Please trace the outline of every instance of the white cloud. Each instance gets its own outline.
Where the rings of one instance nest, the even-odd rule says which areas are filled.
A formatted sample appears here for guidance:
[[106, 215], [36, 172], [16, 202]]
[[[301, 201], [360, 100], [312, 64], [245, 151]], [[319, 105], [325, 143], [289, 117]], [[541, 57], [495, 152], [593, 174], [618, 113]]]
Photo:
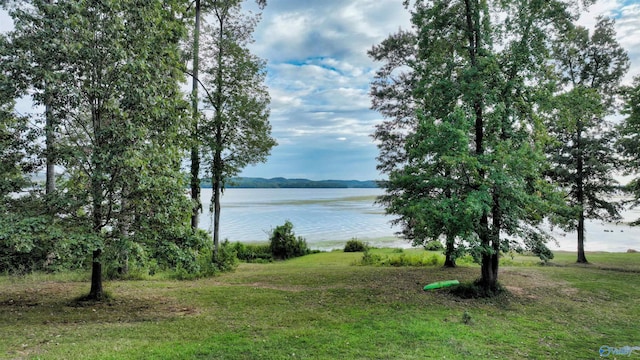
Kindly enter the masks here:
[[[325, 177], [367, 179], [380, 177], [375, 169], [377, 149], [370, 136], [375, 125], [381, 121], [381, 116], [370, 110], [369, 84], [377, 67], [367, 56], [367, 50], [401, 28], [410, 29], [410, 14], [400, 0], [274, 0], [268, 2], [256, 31], [252, 51], [268, 62], [267, 84], [271, 95], [271, 120], [273, 132], [279, 143], [268, 163], [250, 168], [247, 173], [256, 176], [269, 176], [306, 177], [320, 179]], [[640, 74], [640, 5], [637, 1], [621, 0], [600, 0], [581, 15], [580, 24], [592, 28], [597, 15], [604, 14], [616, 18], [616, 27], [619, 41], [631, 57], [631, 67], [627, 81], [634, 75]], [[7, 14], [0, 11], [0, 30], [8, 29]], [[255, 1], [247, 0], [246, 7], [255, 9]], [[340, 167], [335, 162], [344, 162]]]
[[615, 26], [617, 34], [617, 38], [621, 46], [626, 49], [629, 55], [631, 62], [629, 71], [625, 77], [622, 83], [630, 84], [633, 77], [640, 74], [640, 4], [632, 0], [600, 0], [582, 13], [578, 22], [581, 25], [591, 29], [595, 27], [597, 21], [596, 18], [601, 15], [613, 18], [616, 22]]

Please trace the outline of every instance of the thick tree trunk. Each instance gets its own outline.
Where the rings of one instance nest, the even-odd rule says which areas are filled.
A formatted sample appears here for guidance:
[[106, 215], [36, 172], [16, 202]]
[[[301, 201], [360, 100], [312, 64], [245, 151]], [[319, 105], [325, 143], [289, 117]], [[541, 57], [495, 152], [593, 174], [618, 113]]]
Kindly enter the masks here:
[[584, 214], [581, 210], [579, 217], [577, 230], [578, 234], [577, 255], [577, 263], [588, 263], [585, 253], [584, 242]]
[[495, 253], [493, 254], [483, 254], [482, 258], [481, 269], [481, 278], [478, 283], [485, 289], [493, 291], [497, 289], [498, 283], [498, 270], [499, 254]]
[[481, 277], [479, 280], [479, 284], [485, 289], [491, 291], [497, 289], [498, 279], [499, 251], [498, 253], [499, 248], [497, 242], [500, 239], [496, 239], [489, 229], [488, 217], [485, 213], [481, 218], [480, 223], [480, 230], [479, 234], [481, 243], [484, 248], [490, 248], [494, 251], [490, 253], [485, 251], [482, 255], [481, 264]]
[[199, 222], [199, 214], [202, 207], [200, 197], [201, 192], [199, 175], [200, 167], [198, 128], [199, 117], [198, 106], [198, 87], [199, 65], [199, 49], [200, 19], [201, 13], [200, 0], [196, 0], [195, 5], [195, 22], [194, 33], [193, 56], [192, 91], [192, 111], [193, 121], [191, 137], [192, 142], [191, 155], [191, 197], [193, 205], [191, 219], [191, 226], [193, 231], [197, 230]]
[[104, 295], [102, 280], [102, 267], [101, 258], [102, 250], [95, 250], [93, 253], [92, 269], [91, 280], [91, 288], [87, 299], [96, 300], [100, 300], [104, 299]]
[[[93, 226], [92, 229], [93, 233], [99, 236], [104, 226], [103, 222], [104, 212], [103, 202], [104, 198], [101, 185], [100, 175], [104, 174], [103, 164], [95, 159], [101, 159], [99, 155], [94, 153], [95, 158], [92, 160], [97, 164], [91, 182], [91, 188], [93, 212], [92, 217]], [[98, 248], [93, 251], [92, 256], [92, 263], [91, 286], [90, 292], [87, 298], [91, 300], [103, 300], [104, 294], [102, 283], [102, 265], [101, 261], [102, 249]], [[97, 147], [96, 151], [100, 150], [101, 141], [97, 141]]]
[[454, 259], [455, 243], [455, 238], [451, 236], [447, 236], [446, 242], [445, 253], [445, 260], [444, 267], [451, 268], [456, 267], [455, 258]]

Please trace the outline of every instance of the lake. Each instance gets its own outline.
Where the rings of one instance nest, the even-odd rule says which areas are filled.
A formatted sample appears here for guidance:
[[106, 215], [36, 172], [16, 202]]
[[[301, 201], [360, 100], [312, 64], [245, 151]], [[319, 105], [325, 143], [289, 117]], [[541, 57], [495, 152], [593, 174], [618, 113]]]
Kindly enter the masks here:
[[[272, 229], [288, 220], [292, 222], [296, 235], [304, 237], [310, 248], [324, 250], [342, 248], [347, 240], [355, 238], [379, 247], [411, 247], [409, 242], [394, 235], [399, 229], [390, 225], [392, 217], [384, 214], [384, 209], [373, 202], [383, 191], [379, 189], [233, 189], [225, 190], [222, 201], [220, 237], [233, 242], [266, 242]], [[623, 223], [640, 217], [640, 209], [624, 211], [622, 222], [617, 224], [587, 221], [586, 251], [600, 251], [623, 252], [629, 249], [640, 250], [640, 228], [629, 226]], [[559, 243], [548, 246], [553, 250], [576, 251], [576, 234], [555, 229], [551, 232]], [[204, 211], [200, 220], [200, 227], [206, 230], [211, 230], [211, 215], [208, 210], [211, 200], [212, 189], [202, 189], [202, 199]]]

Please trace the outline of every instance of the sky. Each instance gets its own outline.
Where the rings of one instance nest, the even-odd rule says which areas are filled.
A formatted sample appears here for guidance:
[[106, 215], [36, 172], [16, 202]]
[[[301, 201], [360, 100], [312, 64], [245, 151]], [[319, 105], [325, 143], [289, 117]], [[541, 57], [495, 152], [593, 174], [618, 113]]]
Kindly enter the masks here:
[[[370, 135], [383, 117], [370, 109], [369, 85], [379, 64], [372, 62], [366, 54], [367, 50], [401, 28], [410, 29], [409, 11], [402, 6], [402, 0], [269, 0], [261, 21], [254, 35], [256, 41], [252, 48], [255, 54], [267, 60], [268, 80], [271, 96], [271, 121], [279, 146], [273, 149], [267, 163], [247, 168], [242, 174], [246, 176], [272, 177], [277, 176], [319, 179], [379, 179], [385, 177], [376, 170], [377, 148]], [[640, 1], [605, 0], [598, 2], [582, 15], [580, 24], [593, 28], [597, 14], [606, 14], [617, 19], [616, 27], [619, 41], [628, 51], [633, 64], [628, 74], [640, 74]], [[625, 81], [630, 83], [632, 75], [628, 75]]]
[[[402, 0], [269, 0], [254, 34], [255, 43], [250, 46], [254, 53], [267, 61], [267, 84], [271, 97], [271, 122], [273, 135], [280, 144], [273, 149], [266, 163], [247, 167], [240, 175], [252, 177], [284, 177], [288, 178], [370, 180], [385, 177], [376, 170], [377, 147], [371, 138], [375, 125], [382, 121], [382, 116], [370, 109], [369, 85], [379, 64], [372, 62], [367, 55], [367, 50], [398, 30], [410, 28], [409, 11], [403, 7]], [[633, 76], [640, 74], [640, 0], [600, 0], [583, 13], [578, 23], [588, 27], [594, 27], [596, 15], [604, 14], [615, 18], [618, 40], [629, 53], [632, 64], [624, 83], [630, 83]], [[0, 31], [7, 31], [12, 25], [5, 12], [0, 14]], [[247, 0], [248, 7], [253, 7], [253, 0]]]

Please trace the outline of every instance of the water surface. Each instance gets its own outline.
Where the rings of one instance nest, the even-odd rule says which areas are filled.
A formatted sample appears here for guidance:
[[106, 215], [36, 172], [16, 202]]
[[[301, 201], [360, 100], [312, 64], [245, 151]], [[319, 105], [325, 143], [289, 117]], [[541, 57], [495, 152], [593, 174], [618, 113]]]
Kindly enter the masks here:
[[[343, 247], [347, 240], [354, 238], [366, 241], [375, 246], [402, 247], [410, 247], [410, 243], [394, 235], [399, 229], [391, 226], [390, 222], [394, 217], [385, 215], [382, 207], [374, 203], [377, 196], [382, 195], [383, 191], [379, 189], [227, 189], [222, 198], [221, 227], [220, 234], [222, 239], [226, 238], [233, 242], [266, 242], [272, 229], [288, 220], [293, 223], [296, 235], [304, 237], [311, 248], [326, 250]], [[628, 210], [623, 213], [623, 220], [618, 223], [603, 223], [599, 221], [586, 221], [586, 251], [602, 251], [621, 252], [631, 249], [640, 250], [640, 227], [629, 227], [626, 223], [640, 217], [640, 210]], [[553, 250], [576, 251], [576, 232], [568, 233], [555, 228], [552, 232], [558, 244], [550, 243], [549, 247]], [[205, 210], [201, 216], [200, 227], [211, 231], [211, 215], [208, 210], [211, 198], [211, 189], [202, 189], [203, 206]]]

